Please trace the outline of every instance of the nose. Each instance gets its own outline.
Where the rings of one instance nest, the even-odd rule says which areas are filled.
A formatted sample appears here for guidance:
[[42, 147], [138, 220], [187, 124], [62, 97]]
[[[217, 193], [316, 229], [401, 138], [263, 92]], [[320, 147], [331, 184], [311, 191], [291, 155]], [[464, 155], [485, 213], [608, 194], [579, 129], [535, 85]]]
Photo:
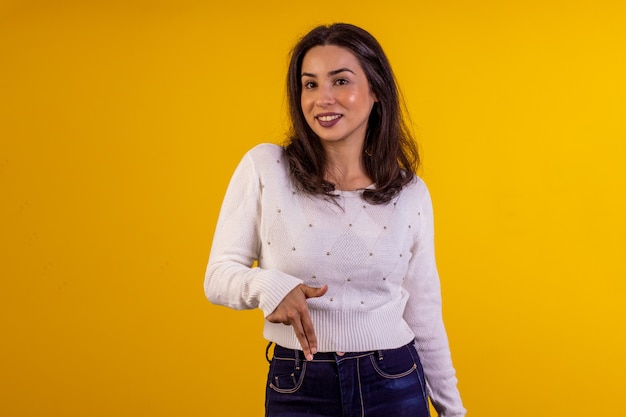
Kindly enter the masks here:
[[318, 93], [316, 99], [316, 105], [320, 107], [326, 107], [333, 104], [335, 101], [335, 99], [332, 88], [331, 86], [322, 85], [317, 88]]

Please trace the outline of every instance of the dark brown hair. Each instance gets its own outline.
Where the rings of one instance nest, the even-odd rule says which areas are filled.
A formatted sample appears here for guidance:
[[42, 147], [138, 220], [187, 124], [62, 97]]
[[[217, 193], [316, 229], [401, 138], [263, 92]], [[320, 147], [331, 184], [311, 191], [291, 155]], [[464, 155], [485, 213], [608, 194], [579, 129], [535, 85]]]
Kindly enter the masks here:
[[292, 181], [302, 190], [309, 193], [332, 196], [336, 186], [324, 179], [326, 164], [326, 154], [319, 138], [308, 125], [301, 108], [301, 95], [302, 91], [301, 72], [303, 59], [306, 53], [315, 46], [332, 45], [344, 48], [355, 55], [366, 75], [372, 92], [378, 100], [374, 105], [369, 118], [362, 156], [365, 170], [375, 184], [375, 188], [365, 190], [362, 196], [365, 200], [375, 204], [387, 203], [412, 179], [419, 166], [420, 160], [416, 145], [404, 121], [400, 95], [390, 64], [378, 41], [366, 31], [354, 25], [339, 23], [326, 26], [316, 27], [302, 38], [292, 50], [287, 79], [287, 92], [291, 122], [289, 142], [285, 148], [289, 162]]

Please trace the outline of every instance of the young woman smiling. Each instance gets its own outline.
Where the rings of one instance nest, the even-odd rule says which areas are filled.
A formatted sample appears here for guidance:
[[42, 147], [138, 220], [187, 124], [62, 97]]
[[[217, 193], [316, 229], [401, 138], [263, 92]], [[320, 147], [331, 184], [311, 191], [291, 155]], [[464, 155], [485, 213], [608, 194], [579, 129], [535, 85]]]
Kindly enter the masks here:
[[239, 309], [261, 308], [265, 317], [264, 337], [275, 345], [266, 387], [266, 417], [319, 416], [420, 417], [429, 416], [428, 397], [441, 417], [465, 416], [442, 317], [439, 278], [435, 261], [432, 205], [427, 187], [415, 173], [420, 159], [413, 140], [403, 121], [397, 86], [388, 60], [378, 42], [367, 31], [347, 23], [316, 27], [301, 39], [292, 52], [287, 78], [291, 128], [287, 145], [260, 144], [246, 154], [235, 171], [225, 197], [215, 233], [205, 279], [205, 292], [211, 302]]

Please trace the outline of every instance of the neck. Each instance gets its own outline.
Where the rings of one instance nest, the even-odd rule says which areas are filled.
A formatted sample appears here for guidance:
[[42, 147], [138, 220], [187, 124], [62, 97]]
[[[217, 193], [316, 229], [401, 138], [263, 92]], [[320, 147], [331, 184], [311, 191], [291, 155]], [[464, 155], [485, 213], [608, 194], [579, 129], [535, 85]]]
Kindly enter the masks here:
[[354, 190], [364, 188], [372, 184], [372, 180], [366, 172], [362, 160], [362, 150], [360, 146], [347, 147], [336, 144], [325, 145], [327, 161], [326, 173], [325, 176], [327, 180], [335, 184], [336, 189], [341, 190]]

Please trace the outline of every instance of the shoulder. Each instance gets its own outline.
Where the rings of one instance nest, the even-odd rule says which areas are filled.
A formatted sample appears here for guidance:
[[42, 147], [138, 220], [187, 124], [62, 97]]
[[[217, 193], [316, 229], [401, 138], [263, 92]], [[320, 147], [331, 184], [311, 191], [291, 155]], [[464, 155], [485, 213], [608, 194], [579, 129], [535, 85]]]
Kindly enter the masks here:
[[288, 163], [285, 154], [284, 148], [276, 144], [264, 143], [255, 146], [245, 154], [243, 164], [253, 171], [263, 184], [280, 184], [282, 187], [287, 185], [289, 178]]
[[263, 143], [253, 147], [248, 151], [246, 155], [254, 161], [259, 163], [272, 162], [276, 163], [277, 159], [279, 161], [283, 158], [284, 152], [284, 148], [278, 145], [269, 143]]
[[274, 171], [275, 166], [283, 166], [284, 154], [284, 149], [279, 145], [268, 143], [263, 143], [255, 146], [247, 151], [243, 156], [237, 169], [255, 172], [257, 176], [270, 171]]
[[403, 187], [398, 198], [398, 203], [397, 205], [399, 216], [418, 226], [412, 228], [415, 239], [421, 239], [425, 237], [432, 236], [434, 221], [433, 207], [429, 190], [423, 179], [416, 175], [414, 175], [410, 183]]
[[413, 178], [409, 183], [404, 186], [400, 194], [401, 198], [409, 201], [413, 204], [421, 205], [425, 203], [430, 205], [430, 194], [427, 186], [423, 179], [417, 175], [413, 174]]

